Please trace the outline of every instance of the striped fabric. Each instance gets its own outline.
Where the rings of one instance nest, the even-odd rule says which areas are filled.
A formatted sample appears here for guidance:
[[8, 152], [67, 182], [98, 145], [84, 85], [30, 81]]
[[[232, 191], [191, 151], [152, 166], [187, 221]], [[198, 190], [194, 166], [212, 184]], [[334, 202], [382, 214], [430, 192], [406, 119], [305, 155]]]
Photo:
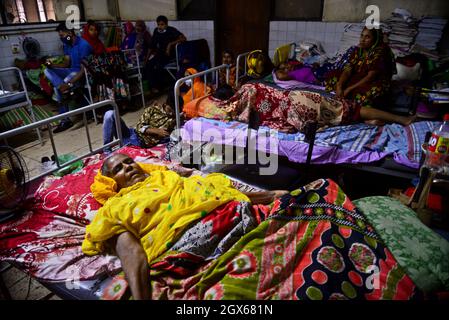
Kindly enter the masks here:
[[[26, 107], [22, 107], [0, 114], [0, 127], [2, 131], [6, 131], [29, 124], [33, 122], [28, 110]], [[44, 109], [40, 106], [33, 106], [33, 111], [37, 121], [45, 119], [54, 116], [54, 114]]]

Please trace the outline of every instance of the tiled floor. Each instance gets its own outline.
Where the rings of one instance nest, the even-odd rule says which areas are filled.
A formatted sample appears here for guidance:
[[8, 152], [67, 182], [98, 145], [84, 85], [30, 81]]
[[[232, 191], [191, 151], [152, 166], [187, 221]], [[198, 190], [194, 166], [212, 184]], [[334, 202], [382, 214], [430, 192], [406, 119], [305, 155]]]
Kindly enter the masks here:
[[[0, 263], [0, 276], [9, 292], [13, 300], [60, 300], [60, 298], [52, 293], [36, 281], [31, 279], [24, 273], [6, 263]], [[81, 155], [89, 150], [84, 126], [82, 121], [76, 123], [74, 127], [64, 132], [59, 133], [54, 136], [58, 155], [70, 153], [77, 156]], [[43, 134], [45, 142], [43, 146], [37, 140], [15, 148], [23, 157], [30, 173], [30, 177], [36, 176], [42, 171], [41, 158], [45, 156], [50, 158], [53, 153], [48, 131], [44, 131]], [[88, 125], [92, 143], [94, 148], [98, 148], [102, 146], [102, 124], [97, 125], [92, 120]], [[137, 110], [128, 112], [122, 117], [128, 126], [134, 127], [137, 123], [142, 112], [142, 108]], [[164, 95], [154, 100], [146, 98], [147, 106], [157, 101], [162, 103], [166, 101], [166, 96]], [[0, 300], [4, 300], [8, 297], [0, 290]]]
[[[89, 150], [86, 134], [86, 130], [80, 117], [74, 127], [66, 131], [54, 135], [55, 144], [59, 156], [65, 154], [72, 154], [76, 156], [80, 156]], [[49, 139], [49, 134], [47, 130], [43, 131], [44, 145], [42, 145], [36, 140], [16, 148], [26, 162], [30, 177], [38, 175], [42, 171], [41, 159], [46, 156], [50, 158], [53, 153], [52, 145]], [[91, 138], [91, 142], [94, 149], [102, 147], [102, 124], [96, 125], [92, 119], [88, 124], [89, 132]], [[140, 109], [128, 112], [122, 116], [127, 125], [133, 127], [136, 125], [142, 112], [142, 107]], [[151, 100], [147, 98], [147, 105], [156, 102], [165, 102], [167, 96], [162, 96], [155, 100]]]

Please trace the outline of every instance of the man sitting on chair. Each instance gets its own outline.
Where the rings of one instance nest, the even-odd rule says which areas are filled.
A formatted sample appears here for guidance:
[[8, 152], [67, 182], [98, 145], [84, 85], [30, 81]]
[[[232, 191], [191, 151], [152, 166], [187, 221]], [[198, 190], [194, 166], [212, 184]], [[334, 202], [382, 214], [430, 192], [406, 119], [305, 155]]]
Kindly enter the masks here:
[[145, 74], [153, 93], [155, 94], [159, 93], [162, 84], [161, 80], [163, 77], [164, 66], [168, 64], [170, 61], [175, 59], [176, 51], [176, 44], [186, 41], [186, 37], [174, 27], [168, 26], [168, 19], [164, 16], [159, 16], [157, 19], [157, 23], [158, 27], [154, 29], [150, 47], [149, 59], [146, 63], [145, 68]]
[[[51, 60], [47, 60], [46, 64], [45, 75], [53, 85], [57, 101], [59, 105], [59, 115], [70, 111], [63, 95], [68, 93], [73, 86], [84, 77], [84, 69], [82, 66], [82, 60], [86, 58], [94, 52], [90, 44], [82, 38], [77, 36], [73, 30], [68, 29], [65, 22], [61, 22], [55, 30], [58, 31], [60, 39], [63, 43], [64, 55], [64, 61], [59, 64], [54, 64]], [[56, 133], [64, 131], [73, 126], [73, 124], [69, 118], [64, 118], [53, 132]]]

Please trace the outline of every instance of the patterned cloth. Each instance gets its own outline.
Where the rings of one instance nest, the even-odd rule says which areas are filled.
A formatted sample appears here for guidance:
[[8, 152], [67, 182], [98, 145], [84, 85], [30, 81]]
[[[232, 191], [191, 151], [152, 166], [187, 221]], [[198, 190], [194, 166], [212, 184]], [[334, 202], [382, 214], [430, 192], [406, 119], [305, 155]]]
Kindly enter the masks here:
[[394, 67], [391, 49], [386, 45], [380, 45], [366, 52], [358, 48], [350, 48], [350, 55], [346, 65], [342, 68], [331, 71], [326, 77], [326, 89], [329, 91], [335, 91], [338, 82], [343, 72], [347, 70], [351, 70], [351, 75], [344, 87], [345, 89], [356, 84], [368, 75], [369, 71], [377, 71], [376, 78], [365, 84], [359, 86], [353, 90], [346, 98], [353, 101], [357, 104], [361, 106], [381, 107], [385, 106], [385, 99], [390, 89], [390, 84], [393, 73]]
[[157, 145], [161, 141], [160, 137], [157, 137], [146, 134], [145, 131], [148, 128], [153, 128], [164, 129], [170, 133], [174, 128], [176, 123], [174, 116], [173, 111], [170, 106], [165, 104], [161, 105], [156, 103], [146, 108], [145, 108], [136, 127], [136, 131], [139, 138], [145, 147], [149, 148]]
[[354, 202], [381, 235], [386, 244], [397, 260], [404, 268], [419, 288], [425, 292], [449, 291], [449, 242], [427, 227], [418, 219], [415, 212], [401, 204], [399, 201], [388, 197], [371, 197], [355, 201]]
[[161, 260], [151, 266], [152, 299], [241, 299], [323, 300], [344, 299], [394, 299], [403, 300], [421, 298], [422, 294], [382, 242], [380, 236], [335, 183], [329, 180], [319, 180], [278, 200], [270, 207], [249, 208], [239, 203], [232, 204], [236, 209], [218, 212], [204, 219], [186, 233]]
[[[197, 102], [195, 106], [189, 106], [190, 109], [198, 108], [197, 114], [202, 107], [202, 115], [209, 116], [213, 118], [239, 121], [247, 123], [251, 112], [256, 110], [259, 121], [259, 125], [284, 132], [294, 132], [303, 130], [307, 122], [314, 121], [318, 121], [318, 127], [335, 126], [352, 122], [359, 118], [359, 109], [354, 105], [342, 99], [338, 100], [326, 95], [322, 95], [314, 92], [294, 90], [280, 90], [264, 84], [258, 83], [245, 84], [231, 99], [224, 101], [218, 101], [212, 98], [208, 98]], [[226, 112], [225, 115], [222, 110]]]
[[235, 87], [236, 79], [236, 73], [237, 69], [235, 65], [234, 65], [230, 67], [229, 77], [229, 81], [228, 84], [226, 80], [227, 70], [225, 69], [220, 69], [219, 72], [219, 86], [221, 86], [227, 84], [231, 86], [231, 87]]
[[[432, 132], [434, 127], [439, 126], [440, 122], [421, 121], [413, 123], [406, 127], [396, 124], [381, 126], [374, 126], [360, 123], [346, 126], [331, 127], [317, 132], [312, 159], [315, 164], [367, 163], [376, 162], [388, 156], [393, 156], [394, 162], [412, 168], [418, 168], [420, 163], [422, 148], [425, 138], [426, 132]], [[247, 124], [235, 121], [227, 122], [202, 118], [188, 120], [181, 131], [183, 139], [200, 138], [202, 142], [209, 141], [209, 137], [205, 132], [213, 129], [216, 133], [214, 137], [220, 139], [215, 142], [229, 145], [246, 146], [238, 143], [246, 140], [241, 138], [246, 136]], [[308, 144], [304, 142], [305, 136], [301, 133], [290, 134], [273, 130], [264, 126], [258, 128], [258, 137], [270, 137], [270, 144], [266, 145], [261, 142], [257, 147], [262, 151], [277, 151], [277, 154], [288, 157], [290, 161], [300, 163], [305, 162], [308, 148]], [[192, 135], [195, 130], [201, 131], [201, 134]], [[277, 146], [274, 150], [275, 142]]]

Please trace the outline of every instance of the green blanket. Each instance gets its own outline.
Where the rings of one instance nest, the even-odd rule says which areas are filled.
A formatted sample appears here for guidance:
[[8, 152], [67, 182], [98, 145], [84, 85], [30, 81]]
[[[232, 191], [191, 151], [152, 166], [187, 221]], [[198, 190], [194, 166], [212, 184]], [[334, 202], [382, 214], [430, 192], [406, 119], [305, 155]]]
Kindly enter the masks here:
[[353, 202], [364, 214], [379, 234], [398, 262], [405, 270], [419, 288], [425, 292], [436, 291], [449, 291], [449, 243], [444, 239], [426, 226], [417, 218], [416, 213], [396, 200], [388, 197], [371, 197], [355, 201]]

